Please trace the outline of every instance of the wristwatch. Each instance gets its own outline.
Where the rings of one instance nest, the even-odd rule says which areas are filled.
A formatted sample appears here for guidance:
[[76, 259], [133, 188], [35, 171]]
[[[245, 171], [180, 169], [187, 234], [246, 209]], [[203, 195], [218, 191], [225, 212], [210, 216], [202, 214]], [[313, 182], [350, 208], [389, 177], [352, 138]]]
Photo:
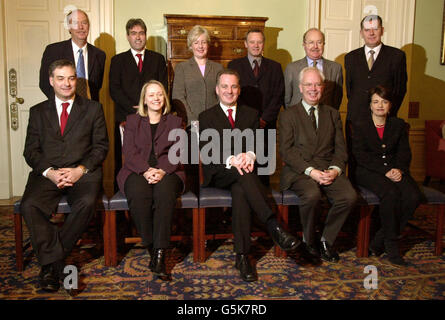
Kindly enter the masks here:
[[88, 173], [89, 171], [89, 169], [82, 165], [79, 165], [79, 166], [82, 170], [84, 175]]

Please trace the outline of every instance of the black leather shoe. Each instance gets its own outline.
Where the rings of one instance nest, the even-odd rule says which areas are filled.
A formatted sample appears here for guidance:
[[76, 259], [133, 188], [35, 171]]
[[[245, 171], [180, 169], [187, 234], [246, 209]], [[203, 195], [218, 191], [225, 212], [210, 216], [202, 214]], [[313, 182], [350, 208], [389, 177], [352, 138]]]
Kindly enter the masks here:
[[369, 256], [372, 256], [379, 257], [385, 252], [384, 248], [380, 248], [374, 247], [371, 245], [370, 244], [369, 251]]
[[268, 230], [272, 239], [282, 250], [287, 251], [291, 251], [296, 249], [301, 243], [301, 241], [296, 238], [283, 229], [277, 222], [268, 225]]
[[316, 265], [320, 263], [320, 253], [318, 249], [313, 246], [307, 245], [307, 244], [303, 242], [299, 248], [299, 252], [301, 257], [308, 262], [312, 264]]
[[321, 241], [320, 244], [320, 256], [322, 260], [329, 262], [338, 262], [340, 258], [339, 257], [338, 253], [325, 241]]
[[252, 282], [257, 280], [257, 276], [254, 270], [254, 268], [251, 264], [249, 260], [249, 258], [247, 254], [237, 254], [236, 257], [236, 262], [235, 267], [240, 271], [240, 275], [243, 280], [247, 282]]
[[387, 258], [389, 262], [393, 264], [398, 266], [402, 266], [404, 267], [408, 265], [406, 261], [400, 256], [388, 256]]
[[154, 275], [155, 275], [162, 278], [168, 277], [168, 275], [166, 272], [165, 257], [166, 253], [166, 249], [160, 248], [156, 249], [154, 249], [151, 258], [150, 266], [149, 266]]
[[50, 264], [42, 266], [41, 271], [39, 275], [39, 280], [40, 286], [44, 291], [51, 292], [56, 292], [59, 290], [60, 286], [60, 282], [59, 278], [60, 276], [57, 271], [53, 264]]

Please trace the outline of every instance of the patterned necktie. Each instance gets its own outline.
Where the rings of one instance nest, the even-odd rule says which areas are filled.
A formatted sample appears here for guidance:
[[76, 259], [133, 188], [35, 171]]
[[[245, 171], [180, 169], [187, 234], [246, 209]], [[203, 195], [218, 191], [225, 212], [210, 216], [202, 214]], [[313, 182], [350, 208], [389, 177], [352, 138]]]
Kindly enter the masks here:
[[317, 64], [317, 60], [314, 60], [313, 63], [313, 67], [315, 67], [316, 69], [318, 62]]
[[138, 66], [137, 64], [139, 72], [140, 74], [142, 71], [143, 63], [142, 58], [142, 54], [136, 54], [136, 55], [138, 58]]
[[69, 103], [67, 102], [63, 103], [62, 104], [62, 108], [63, 108], [62, 112], [60, 116], [60, 126], [61, 134], [63, 137], [64, 130], [67, 122], [68, 116], [67, 108], [69, 107]]
[[235, 127], [235, 122], [232, 116], [232, 114], [233, 110], [230, 108], [228, 108], [228, 119], [231, 125], [232, 129], [236, 128]]
[[375, 60], [374, 61], [374, 56], [375, 52], [372, 50], [369, 51], [370, 55], [370, 56], [367, 62], [368, 62], [368, 66], [369, 70], [371, 70]]
[[315, 112], [315, 107], [311, 107], [309, 110], [310, 112], [309, 117], [310, 115], [310, 119], [312, 123], [312, 125], [315, 131], [317, 131], [317, 127], [315, 115], [314, 110]]
[[85, 65], [84, 61], [83, 50], [79, 48], [79, 55], [76, 68], [77, 79], [76, 88], [76, 93], [81, 96], [89, 99], [90, 97], [88, 91], [88, 86], [85, 73]]
[[259, 68], [258, 61], [256, 60], [254, 60], [253, 64], [254, 62], [254, 66], [253, 71], [255, 77], [258, 77], [259, 73]]
[[83, 50], [81, 49], [78, 50], [79, 54], [76, 71], [77, 74], [77, 78], [86, 78], [85, 73], [85, 66], [83, 54]]

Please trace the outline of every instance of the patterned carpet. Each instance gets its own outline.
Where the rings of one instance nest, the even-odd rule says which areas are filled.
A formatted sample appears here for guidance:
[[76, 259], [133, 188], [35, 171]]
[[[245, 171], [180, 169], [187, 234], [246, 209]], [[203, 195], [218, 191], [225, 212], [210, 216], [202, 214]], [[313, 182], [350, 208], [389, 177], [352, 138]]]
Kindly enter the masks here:
[[[259, 278], [258, 282], [248, 283], [241, 280], [238, 272], [234, 267], [233, 241], [229, 240], [220, 242], [214, 241], [209, 243], [210, 254], [205, 264], [193, 263], [190, 244], [186, 243], [171, 249], [168, 256], [168, 268], [173, 273], [170, 282], [154, 278], [148, 269], [149, 257], [145, 249], [133, 245], [122, 252], [122, 259], [117, 267], [104, 267], [103, 249], [99, 241], [93, 246], [76, 248], [67, 262], [74, 264], [79, 268], [80, 290], [76, 296], [70, 296], [62, 289], [56, 294], [45, 293], [38, 288], [38, 279], [39, 267], [29, 247], [26, 252], [26, 264], [24, 273], [18, 273], [15, 269], [14, 233], [11, 207], [2, 207], [0, 213], [0, 299], [44, 299], [66, 299], [83, 300], [88, 299], [125, 300], [182, 300], [243, 299], [256, 300], [320, 300], [339, 299], [352, 300], [432, 299], [445, 300], [445, 252], [439, 257], [433, 256], [434, 243], [425, 231], [433, 232], [435, 220], [432, 212], [427, 209], [418, 210], [412, 223], [417, 228], [410, 228], [404, 238], [403, 248], [409, 266], [405, 268], [395, 267], [388, 263], [382, 258], [355, 258], [355, 235], [343, 236], [337, 241], [341, 252], [341, 263], [324, 263], [319, 266], [308, 265], [296, 253], [287, 258], [275, 258], [272, 245], [269, 239], [259, 239], [254, 242], [254, 257], [257, 261], [257, 270]], [[364, 289], [365, 269], [366, 265], [375, 265], [378, 271], [378, 288], [374, 290]]]

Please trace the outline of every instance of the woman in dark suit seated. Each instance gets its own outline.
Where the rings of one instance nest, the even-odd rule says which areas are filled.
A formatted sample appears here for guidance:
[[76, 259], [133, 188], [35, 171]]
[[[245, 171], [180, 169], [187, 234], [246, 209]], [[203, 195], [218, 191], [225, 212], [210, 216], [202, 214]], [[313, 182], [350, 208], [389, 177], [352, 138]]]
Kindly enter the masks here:
[[117, 177], [118, 184], [121, 191], [125, 193], [132, 218], [142, 239], [142, 244], [148, 248], [151, 256], [150, 269], [157, 276], [166, 277], [165, 256], [170, 240], [172, 215], [174, 211], [177, 197], [183, 189], [185, 176], [182, 164], [172, 164], [168, 158], [169, 149], [176, 141], [168, 141], [169, 132], [174, 129], [182, 128], [182, 119], [170, 113], [170, 104], [163, 86], [159, 81], [151, 80], [142, 87], [137, 113], [127, 117], [124, 134], [123, 146], [124, 164]]
[[215, 90], [216, 86], [216, 77], [219, 71], [224, 70], [222, 65], [208, 59], [208, 52], [210, 44], [210, 37], [208, 31], [203, 27], [196, 25], [189, 31], [187, 39], [187, 45], [190, 51], [194, 54], [189, 60], [179, 63], [175, 68], [174, 80], [172, 90], [172, 95], [173, 103], [178, 114], [186, 112], [187, 120], [187, 126], [189, 126], [191, 121], [198, 120], [199, 113], [217, 104], [218, 102]]
[[407, 265], [399, 253], [399, 236], [419, 205], [421, 198], [421, 193], [417, 184], [410, 175], [409, 170], [411, 159], [411, 154], [406, 123], [402, 119], [388, 116], [391, 108], [391, 92], [380, 85], [370, 90], [370, 117], [353, 125], [352, 142], [352, 153], [357, 163], [355, 177], [357, 184], [362, 186], [376, 194], [380, 200], [379, 210], [381, 225], [370, 245], [371, 254], [378, 256], [386, 252], [389, 261], [394, 264], [401, 265]]

